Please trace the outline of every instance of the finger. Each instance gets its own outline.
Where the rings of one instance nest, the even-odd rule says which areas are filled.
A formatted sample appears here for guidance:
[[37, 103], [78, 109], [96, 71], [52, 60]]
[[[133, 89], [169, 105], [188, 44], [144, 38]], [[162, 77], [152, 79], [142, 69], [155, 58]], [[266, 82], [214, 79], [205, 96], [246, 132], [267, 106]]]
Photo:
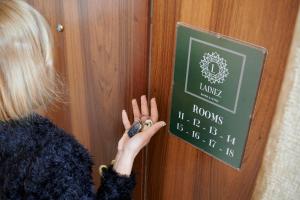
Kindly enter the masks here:
[[138, 105], [137, 101], [135, 100], [137, 99], [133, 99], [132, 102], [132, 106], [134, 118], [135, 121], [138, 121], [140, 119], [141, 115]]
[[149, 112], [148, 107], [147, 99], [145, 95], [144, 95], [142, 96], [141, 97], [141, 112], [142, 116], [149, 116]]
[[128, 130], [131, 126], [131, 124], [128, 118], [127, 112], [124, 110], [122, 112], [122, 120], [125, 130]]
[[151, 105], [151, 119], [154, 123], [158, 121], [158, 112], [156, 100], [155, 98], [152, 98], [150, 103]]

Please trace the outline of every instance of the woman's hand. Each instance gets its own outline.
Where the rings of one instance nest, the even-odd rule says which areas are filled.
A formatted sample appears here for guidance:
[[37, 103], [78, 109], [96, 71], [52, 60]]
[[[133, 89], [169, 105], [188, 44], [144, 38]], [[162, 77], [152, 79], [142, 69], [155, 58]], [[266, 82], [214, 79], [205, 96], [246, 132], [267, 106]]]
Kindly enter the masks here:
[[150, 106], [150, 114], [148, 107], [147, 99], [144, 94], [141, 98], [141, 112], [137, 102], [134, 98], [132, 101], [132, 105], [134, 118], [134, 121], [141, 121], [143, 122], [148, 119], [152, 120], [153, 124], [152, 126], [142, 131], [130, 138], [127, 133], [131, 126], [128, 116], [125, 110], [122, 111], [122, 119], [125, 130], [125, 132], [121, 138], [118, 143], [118, 152], [115, 160], [114, 167], [113, 167], [115, 171], [122, 175], [130, 175], [131, 173], [133, 163], [136, 156], [144, 146], [148, 144], [152, 136], [162, 127], [166, 125], [166, 123], [162, 121], [158, 121], [158, 111], [156, 102], [154, 97], [151, 99]]

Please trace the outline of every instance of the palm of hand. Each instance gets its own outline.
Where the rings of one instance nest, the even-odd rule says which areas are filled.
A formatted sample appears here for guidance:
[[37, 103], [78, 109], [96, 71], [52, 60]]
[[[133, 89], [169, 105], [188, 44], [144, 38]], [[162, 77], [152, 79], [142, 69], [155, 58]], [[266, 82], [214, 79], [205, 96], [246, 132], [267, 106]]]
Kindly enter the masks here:
[[114, 169], [122, 174], [130, 175], [131, 170], [133, 161], [136, 156], [144, 146], [148, 144], [152, 136], [162, 127], [166, 125], [166, 123], [162, 121], [158, 122], [158, 111], [156, 102], [154, 98], [151, 99], [150, 104], [150, 113], [149, 111], [146, 96], [141, 96], [141, 112], [138, 105], [136, 99], [132, 100], [132, 104], [134, 119], [134, 121], [139, 121], [143, 122], [148, 119], [152, 119], [153, 125], [148, 128], [144, 128], [143, 131], [137, 134], [130, 138], [127, 133], [131, 126], [128, 116], [125, 110], [122, 111], [122, 120], [125, 130], [124, 134], [118, 143], [118, 152], [115, 160]]
[[134, 121], [139, 121], [143, 122], [147, 120], [147, 119], [151, 119], [153, 123], [153, 126], [149, 128], [144, 128], [143, 131], [135, 135], [131, 138], [129, 137], [127, 133], [131, 126], [131, 124], [128, 118], [128, 116], [125, 110], [122, 111], [122, 120], [125, 130], [123, 137], [119, 140], [118, 147], [118, 151], [125, 151], [133, 152], [135, 156], [142, 148], [148, 144], [151, 138], [162, 126], [161, 125], [165, 122], [157, 122], [158, 118], [158, 111], [156, 102], [154, 98], [150, 100], [150, 109], [151, 115], [149, 115], [149, 111], [146, 96], [142, 96], [141, 99], [141, 112], [138, 105], [138, 104], [136, 100], [132, 100], [132, 104], [134, 119]]

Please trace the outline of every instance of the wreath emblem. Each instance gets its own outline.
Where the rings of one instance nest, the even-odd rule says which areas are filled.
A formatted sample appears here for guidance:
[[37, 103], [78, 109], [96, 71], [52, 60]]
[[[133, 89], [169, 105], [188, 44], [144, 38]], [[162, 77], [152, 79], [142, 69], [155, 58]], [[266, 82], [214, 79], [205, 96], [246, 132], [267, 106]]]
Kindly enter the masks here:
[[228, 69], [226, 68], [227, 64], [226, 60], [220, 56], [217, 52], [214, 52], [210, 53], [205, 53], [202, 59], [199, 63], [202, 70], [202, 76], [206, 78], [209, 82], [213, 84], [217, 83], [221, 83], [220, 84], [224, 82], [226, 77], [228, 77], [229, 73]]

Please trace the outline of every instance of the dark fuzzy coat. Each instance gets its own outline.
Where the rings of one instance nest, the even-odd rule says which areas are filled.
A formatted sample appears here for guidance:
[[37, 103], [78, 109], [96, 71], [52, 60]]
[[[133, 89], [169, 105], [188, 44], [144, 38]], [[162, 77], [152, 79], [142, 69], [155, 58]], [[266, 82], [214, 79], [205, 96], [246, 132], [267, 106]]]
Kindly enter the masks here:
[[102, 183], [96, 194], [93, 191], [93, 184], [91, 174], [92, 168], [92, 161], [87, 150], [81, 145], [71, 136], [56, 126], [49, 120], [35, 113], [18, 120], [12, 120], [8, 122], [0, 122], [0, 199], [4, 200], [8, 199], [12, 200], [27, 199], [45, 199], [84, 200], [88, 199], [119, 200], [124, 200], [131, 199], [131, 193], [135, 184], [135, 180], [133, 174], [129, 177], [124, 176], [120, 176], [111, 168], [105, 170], [101, 179]]

